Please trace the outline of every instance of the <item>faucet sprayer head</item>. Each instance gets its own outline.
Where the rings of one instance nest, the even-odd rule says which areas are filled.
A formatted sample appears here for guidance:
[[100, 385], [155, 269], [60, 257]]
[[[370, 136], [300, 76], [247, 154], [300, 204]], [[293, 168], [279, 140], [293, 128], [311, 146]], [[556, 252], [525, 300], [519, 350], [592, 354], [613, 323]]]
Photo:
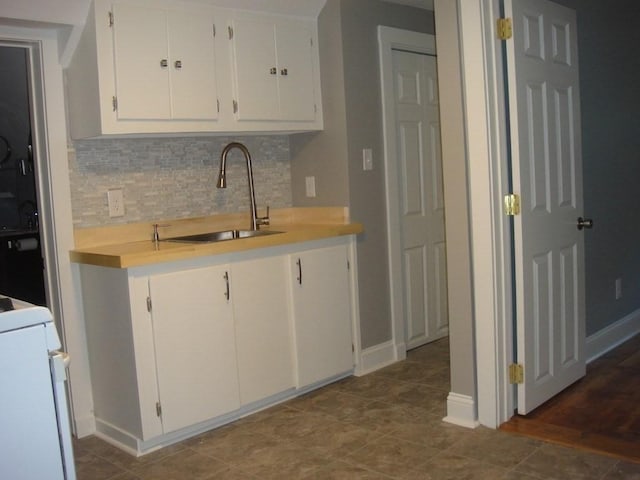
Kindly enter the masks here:
[[226, 171], [225, 171], [221, 169], [221, 170], [218, 177], [217, 184], [216, 183], [217, 188], [226, 188]]

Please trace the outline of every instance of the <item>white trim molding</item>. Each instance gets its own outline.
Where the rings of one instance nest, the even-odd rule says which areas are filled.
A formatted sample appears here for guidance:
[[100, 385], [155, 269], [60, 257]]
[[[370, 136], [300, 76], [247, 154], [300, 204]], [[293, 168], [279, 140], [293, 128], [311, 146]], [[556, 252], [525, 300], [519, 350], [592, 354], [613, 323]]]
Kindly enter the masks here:
[[503, 66], [501, 46], [496, 34], [496, 19], [500, 17], [500, 0], [458, 0], [458, 21], [463, 77], [463, 103], [469, 188], [472, 247], [473, 301], [477, 385], [478, 419], [485, 426], [495, 428], [513, 415], [513, 390], [508, 382], [507, 366], [513, 356], [512, 326], [511, 234], [508, 219], [502, 212], [502, 196], [508, 192], [507, 141], [505, 110], [505, 92], [502, 77]]
[[480, 424], [477, 419], [477, 411], [475, 402], [472, 397], [471, 397], [450, 392], [447, 398], [447, 416], [443, 418], [445, 422], [469, 428], [477, 428]]
[[588, 363], [596, 359], [625, 342], [629, 339], [640, 333], [640, 308], [622, 318], [612, 324], [589, 336], [586, 341], [586, 355]]
[[[406, 357], [406, 348], [399, 353], [392, 339], [388, 341], [365, 349], [361, 351], [354, 373], [355, 376], [362, 376], [387, 366]], [[399, 356], [401, 352], [402, 356]]]

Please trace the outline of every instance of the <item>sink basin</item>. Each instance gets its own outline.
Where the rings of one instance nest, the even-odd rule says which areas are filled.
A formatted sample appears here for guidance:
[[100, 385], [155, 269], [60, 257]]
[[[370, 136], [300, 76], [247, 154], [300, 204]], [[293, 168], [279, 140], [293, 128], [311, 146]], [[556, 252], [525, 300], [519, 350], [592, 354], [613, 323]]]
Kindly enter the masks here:
[[283, 233], [279, 231], [265, 230], [224, 230], [226, 231], [211, 232], [199, 234], [189, 235], [164, 239], [164, 241], [170, 242], [193, 243], [208, 243], [224, 241], [236, 239], [246, 238]]

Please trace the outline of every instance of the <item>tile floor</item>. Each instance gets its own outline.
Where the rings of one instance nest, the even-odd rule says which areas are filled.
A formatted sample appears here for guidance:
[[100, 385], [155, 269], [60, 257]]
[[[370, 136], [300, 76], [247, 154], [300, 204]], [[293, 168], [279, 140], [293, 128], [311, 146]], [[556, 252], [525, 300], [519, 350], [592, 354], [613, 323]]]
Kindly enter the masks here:
[[443, 423], [446, 396], [449, 390], [448, 344], [446, 339], [409, 352], [408, 359], [364, 377], [351, 377], [231, 424], [136, 459], [93, 436], [74, 442], [78, 480], [163, 480], [338, 479], [379, 479], [436, 480], [442, 479], [565, 480], [640, 480], [640, 464], [635, 464], [484, 428], [471, 430]]

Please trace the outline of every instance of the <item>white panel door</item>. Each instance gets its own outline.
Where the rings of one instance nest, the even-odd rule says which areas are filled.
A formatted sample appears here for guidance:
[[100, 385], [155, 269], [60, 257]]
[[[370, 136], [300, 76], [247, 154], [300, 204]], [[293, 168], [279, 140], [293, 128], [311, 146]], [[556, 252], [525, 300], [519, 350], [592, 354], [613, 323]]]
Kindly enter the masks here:
[[577, 229], [577, 220], [583, 213], [580, 107], [576, 19], [574, 11], [544, 0], [506, 0], [506, 13], [513, 18], [513, 39], [507, 41], [514, 190], [521, 194], [521, 214], [514, 217], [518, 362], [524, 365], [524, 383], [518, 386], [518, 412], [524, 415], [585, 375], [584, 232]]
[[[113, 30], [115, 75], [116, 79], [116, 94], [118, 101], [117, 115], [119, 119], [168, 119], [171, 115], [169, 101], [169, 66], [166, 15], [164, 10], [121, 3], [113, 5], [114, 23]], [[163, 60], [167, 62], [167, 67], [163, 66]]]
[[444, 210], [436, 58], [432, 56], [404, 51], [392, 50], [393, 66], [398, 171], [399, 169], [401, 229], [402, 244], [407, 348], [413, 348], [448, 335], [447, 277], [444, 225]]
[[218, 116], [217, 103], [216, 62], [213, 30], [214, 24], [212, 15], [204, 12], [193, 13], [183, 10], [181, 11], [168, 11], [169, 61], [169, 66], [171, 86], [171, 110], [173, 119], [215, 120]]
[[226, 266], [203, 268], [153, 276], [149, 279], [159, 395], [162, 408], [162, 422], [164, 434], [226, 413], [239, 407], [238, 379], [232, 306], [230, 298], [229, 270]]

